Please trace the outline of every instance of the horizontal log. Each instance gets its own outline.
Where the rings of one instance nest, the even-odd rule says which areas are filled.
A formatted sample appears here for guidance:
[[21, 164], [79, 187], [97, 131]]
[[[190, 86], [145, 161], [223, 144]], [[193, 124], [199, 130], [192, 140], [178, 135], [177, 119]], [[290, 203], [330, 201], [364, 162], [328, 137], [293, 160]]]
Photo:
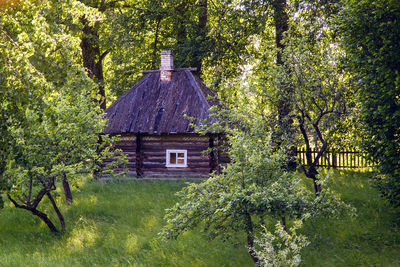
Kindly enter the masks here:
[[210, 142], [206, 141], [189, 141], [177, 140], [171, 141], [163, 140], [161, 141], [143, 141], [142, 144], [143, 145], [149, 146], [154, 145], [201, 145], [208, 146]]
[[128, 136], [126, 137], [120, 137], [120, 141], [117, 142], [134, 142], [136, 141], [136, 137], [134, 136]]
[[120, 149], [123, 151], [121, 152], [128, 153], [136, 153], [136, 148], [134, 147], [117, 147], [119, 146], [115, 147], [115, 148]]
[[210, 173], [210, 168], [187, 168], [184, 170], [180, 170], [176, 168], [142, 168], [142, 170], [144, 173], [151, 172], [158, 172], [162, 174], [165, 173], [177, 173], [181, 174], [190, 173], [202, 173], [206, 174]]
[[178, 145], [151, 145], [153, 146], [143, 145], [142, 147], [142, 151], [148, 150], [149, 151], [165, 150], [170, 149], [175, 150], [173, 149], [180, 150], [192, 150], [203, 151], [207, 149], [208, 147], [209, 146], [197, 145], [187, 145], [182, 144]]
[[[209, 160], [198, 160], [194, 161], [189, 160], [188, 162], [187, 160], [187, 165], [191, 166], [192, 165], [200, 165], [202, 164], [208, 166], [209, 164]], [[164, 160], [151, 160], [143, 159], [143, 164], [147, 164], [148, 163], [153, 164], [157, 164], [164, 165], [165, 167], [166, 161]]]
[[[150, 163], [143, 163], [143, 168], [147, 169], [152, 168], [164, 168], [171, 169], [171, 167], [166, 167], [166, 163], [162, 164], [152, 162]], [[210, 168], [208, 164], [190, 164], [192, 165], [188, 165], [188, 167], [184, 167], [180, 168], [179, 167], [175, 167], [175, 169], [197, 169], [202, 168], [210, 170]]]
[[[142, 158], [148, 160], [161, 161], [161, 160], [165, 161], [166, 159], [166, 153], [160, 155], [148, 154], [144, 154], [143, 153]], [[204, 156], [200, 154], [191, 154], [193, 155], [188, 155], [187, 159], [191, 161], [197, 161], [201, 160], [203, 161], [207, 161], [209, 160], [209, 156], [208, 155]]]
[[[144, 159], [142, 163], [145, 164], [157, 164], [163, 167], [167, 166], [166, 165], [166, 161], [165, 160], [159, 161], [149, 161], [145, 159]], [[209, 161], [200, 161], [194, 162], [188, 161], [187, 165], [190, 166], [195, 166], [200, 165], [209, 166]]]
[[136, 157], [137, 153], [135, 152], [129, 151], [131, 152], [121, 152], [128, 157]]
[[149, 166], [143, 165], [142, 171], [143, 170], [162, 171], [173, 171], [184, 172], [197, 171], [202, 172], [200, 171], [209, 172], [211, 168], [207, 167], [187, 167], [183, 168], [171, 167], [160, 166], [159, 165]]
[[208, 172], [188, 172], [184, 173], [168, 172], [161, 172], [145, 171], [143, 176], [148, 177], [163, 178], [174, 177], [178, 177], [184, 179], [185, 177], [192, 178], [197, 178], [202, 179], [210, 177]]
[[[122, 168], [114, 168], [113, 171], [116, 172], [121, 172], [125, 170]], [[129, 168], [128, 169], [129, 171], [136, 171], [134, 169], [132, 170]]]
[[136, 146], [136, 140], [125, 140], [123, 141], [119, 141], [115, 144], [118, 145], [132, 146]]
[[205, 136], [187, 135], [168, 135], [166, 136], [144, 136], [142, 137], [142, 141], [146, 141], [173, 140], [183, 140], [187, 141], [204, 140], [209, 140], [209, 137]]
[[186, 144], [178, 144], [174, 145], [166, 144], [162, 144], [150, 145], [144, 144], [141, 148], [141, 150], [163, 150], [170, 149], [189, 150], [189, 149], [196, 150], [200, 150], [200, 151], [208, 149], [208, 146], [206, 145]]
[[161, 148], [153, 147], [155, 148], [148, 148], [141, 150], [142, 153], [147, 154], [164, 154], [165, 156], [167, 149], [172, 150], [187, 150], [188, 155], [200, 154], [205, 153], [206, 148], [191, 148], [185, 147], [179, 148], [175, 147], [167, 148], [163, 147]]
[[[197, 68], [195, 67], [191, 67], [189, 68], [175, 68], [174, 71], [179, 71], [186, 70], [193, 71], [197, 71]], [[158, 69], [156, 70], [143, 70], [140, 72], [144, 74], [153, 73], [157, 73], [161, 71]]]
[[[147, 156], [145, 155], [141, 157], [142, 162], [143, 161], [152, 162], [166, 162], [166, 156], [160, 157]], [[189, 163], [201, 162], [209, 162], [209, 157], [195, 156], [190, 157], [190, 155], [187, 159], [188, 164]]]

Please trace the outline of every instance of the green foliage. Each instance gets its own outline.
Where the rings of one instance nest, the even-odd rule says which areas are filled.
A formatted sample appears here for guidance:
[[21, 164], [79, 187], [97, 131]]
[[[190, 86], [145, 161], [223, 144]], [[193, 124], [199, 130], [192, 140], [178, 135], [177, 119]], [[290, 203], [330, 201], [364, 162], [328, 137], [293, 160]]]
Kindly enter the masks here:
[[73, 104], [61, 97], [48, 97], [52, 100], [45, 100], [42, 104], [45, 108], [39, 112], [27, 108], [25, 116], [26, 120], [22, 127], [13, 126], [9, 128], [9, 132], [13, 137], [16, 143], [15, 154], [9, 155], [5, 172], [3, 177], [9, 183], [13, 185], [12, 189], [4, 191], [15, 196], [28, 193], [24, 191], [28, 188], [26, 183], [30, 180], [29, 177], [36, 177], [36, 184], [41, 187], [40, 183], [41, 179], [46, 179], [52, 177], [61, 177], [66, 176], [72, 180], [77, 173], [90, 172], [90, 168], [99, 167], [92, 163], [98, 156], [98, 135], [105, 126], [105, 121], [101, 118], [102, 114], [98, 112], [92, 103], [92, 99], [82, 96], [75, 96]]
[[[99, 32], [98, 41], [102, 51], [110, 51], [104, 62], [105, 85], [110, 97], [120, 96], [129, 88], [133, 86], [142, 76], [140, 71], [150, 69], [158, 69], [160, 57], [159, 52], [163, 50], [173, 50], [175, 55], [174, 62], [177, 68], [190, 67], [201, 68], [201, 77], [218, 93], [220, 98], [225, 100], [232, 104], [235, 102], [234, 96], [237, 88], [231, 85], [236, 82], [242, 71], [241, 65], [246, 63], [250, 54], [250, 45], [249, 40], [255, 35], [263, 31], [268, 14], [267, 9], [268, 4], [263, 1], [209, 1], [203, 0], [177, 1], [165, 0], [161, 1], [147, 0], [139, 1], [114, 1], [109, 4], [96, 1], [81, 1], [102, 10], [103, 20], [97, 21]], [[227, 86], [226, 80], [230, 81], [230, 86]]]
[[[332, 216], [339, 217], [348, 212], [352, 213], [350, 205], [344, 203], [330, 188], [328, 184], [329, 179], [323, 179], [322, 174], [320, 184], [325, 183], [323, 189], [317, 197], [303, 185], [299, 174], [287, 171], [285, 155], [283, 149], [277, 151], [270, 126], [262, 117], [237, 113], [230, 111], [229, 115], [223, 112], [218, 115], [225, 115], [225, 121], [230, 121], [224, 132], [227, 133], [231, 163], [227, 165], [219, 175], [215, 174], [205, 181], [199, 184], [191, 184], [178, 193], [179, 202], [172, 208], [167, 211], [166, 219], [167, 224], [160, 234], [165, 238], [176, 238], [183, 233], [199, 226], [212, 238], [219, 237], [226, 240], [239, 231], [246, 233], [248, 251], [256, 264], [260, 264], [260, 260], [256, 254], [253, 239], [262, 228], [263, 224], [272, 221], [281, 220], [285, 223], [309, 213], [316, 217], [323, 214], [327, 218]], [[215, 129], [222, 125], [212, 125], [210, 129]], [[284, 249], [276, 253], [285, 253]]]
[[257, 252], [257, 256], [259, 257], [262, 266], [270, 267], [277, 266], [298, 266], [301, 262], [301, 258], [300, 251], [305, 247], [309, 245], [309, 243], [304, 235], [295, 232], [300, 229], [302, 225], [302, 220], [296, 220], [287, 232], [279, 221], [276, 225], [274, 233], [269, 232], [264, 226], [261, 236], [255, 242], [261, 247]]
[[312, 218], [305, 222], [300, 232], [308, 237], [309, 244], [302, 252], [302, 266], [370, 266], [374, 265], [389, 266], [397, 266], [400, 262], [398, 251], [400, 250], [399, 210], [389, 206], [380, 196], [379, 192], [371, 179], [374, 175], [374, 173], [362, 171], [335, 171], [332, 175], [332, 188], [341, 195], [341, 199], [350, 204], [357, 209], [357, 217], [342, 217], [337, 220], [327, 220], [323, 217], [317, 218]]
[[175, 206], [167, 211], [166, 219], [167, 223], [161, 233], [164, 238], [176, 238], [183, 233], [200, 225], [210, 238], [220, 237], [225, 240], [229, 240], [238, 232], [245, 232], [247, 239], [247, 249], [256, 266], [260, 263], [255, 250], [254, 238], [260, 230], [263, 223], [267, 220], [267, 216], [273, 220], [284, 220], [299, 217], [310, 207], [309, 203], [312, 198], [300, 184], [299, 177], [286, 171], [284, 154], [280, 151], [276, 151], [271, 140], [271, 132], [262, 120], [253, 119], [252, 121], [235, 119], [239, 124], [239, 129], [234, 129], [227, 127], [225, 132], [228, 133], [229, 151], [231, 162], [219, 175], [215, 174], [205, 181], [199, 184], [191, 184], [178, 193], [179, 201]]
[[334, 171], [327, 171], [322, 169], [318, 169], [319, 175], [318, 174], [319, 179], [317, 183], [318, 183], [322, 189], [318, 196], [311, 200], [311, 207], [313, 207], [309, 209], [310, 214], [315, 217], [321, 217], [335, 219], [348, 217], [349, 218], [355, 218], [357, 215], [357, 209], [350, 203], [344, 200], [338, 191], [334, 186], [335, 182], [334, 179], [337, 179], [337, 173]]
[[200, 184], [191, 184], [179, 193], [180, 202], [176, 206], [169, 210], [166, 218], [168, 223], [163, 234], [168, 237], [176, 237], [183, 232], [203, 222], [205, 227], [212, 237], [220, 235], [227, 235], [238, 230], [245, 230], [247, 225], [243, 222], [248, 213], [262, 218], [267, 214], [273, 215], [279, 218], [286, 215], [290, 217], [298, 215], [306, 204], [303, 198], [305, 193], [299, 185], [299, 180], [295, 175], [286, 171], [284, 167], [284, 155], [280, 152], [274, 152], [270, 140], [271, 136], [259, 124], [255, 123], [249, 133], [241, 131], [232, 130], [229, 140], [231, 164], [226, 167], [220, 175], [215, 174], [206, 181]]
[[[53, 207], [58, 210], [50, 192], [55, 190], [60, 180], [74, 182], [78, 173], [93, 173], [99, 171], [102, 158], [113, 155], [110, 146], [112, 140], [105, 135], [99, 143], [99, 135], [105, 127], [104, 115], [93, 103], [94, 84], [89, 80], [79, 62], [78, 39], [68, 32], [65, 23], [73, 14], [78, 15], [87, 10], [75, 2], [63, 3], [50, 1], [38, 4], [27, 0], [23, 5], [13, 5], [1, 11], [0, 22], [0, 37], [2, 45], [0, 49], [0, 66], [2, 73], [0, 84], [0, 120], [1, 124], [0, 153], [0, 191], [6, 194], [16, 207], [28, 210], [46, 222], [52, 231], [56, 231], [46, 215], [36, 209], [45, 195], [51, 200]], [[53, 15], [58, 7], [63, 7], [59, 17]], [[57, 214], [64, 229], [64, 223], [61, 212]]]
[[399, 206], [400, 202], [400, 96], [400, 70], [398, 62], [400, 61], [400, 23], [399, 19], [400, 13], [400, 3], [396, 1], [345, 1], [345, 7], [339, 18], [339, 24], [343, 40], [343, 45], [346, 51], [345, 63], [352, 75], [358, 90], [359, 116], [363, 139], [361, 141], [361, 146], [367, 153], [370, 160], [376, 163], [380, 173], [377, 179], [383, 195], [393, 204]]

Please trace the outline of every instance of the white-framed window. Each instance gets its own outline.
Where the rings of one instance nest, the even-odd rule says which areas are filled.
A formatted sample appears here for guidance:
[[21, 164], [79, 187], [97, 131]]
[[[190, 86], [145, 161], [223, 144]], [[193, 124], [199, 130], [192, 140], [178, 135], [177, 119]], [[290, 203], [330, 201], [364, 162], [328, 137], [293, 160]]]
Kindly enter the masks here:
[[166, 149], [166, 167], [187, 167], [187, 150], [172, 150], [168, 149], [167, 151]]

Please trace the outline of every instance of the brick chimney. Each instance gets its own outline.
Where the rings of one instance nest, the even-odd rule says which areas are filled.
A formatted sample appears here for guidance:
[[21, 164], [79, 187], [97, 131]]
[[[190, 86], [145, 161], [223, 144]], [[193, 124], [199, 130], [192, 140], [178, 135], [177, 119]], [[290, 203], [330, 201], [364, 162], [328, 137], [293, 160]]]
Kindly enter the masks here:
[[163, 81], [171, 81], [172, 79], [172, 75], [174, 68], [173, 59], [173, 55], [172, 51], [168, 50], [169, 51], [163, 51], [160, 53], [161, 55], [160, 77], [160, 80]]

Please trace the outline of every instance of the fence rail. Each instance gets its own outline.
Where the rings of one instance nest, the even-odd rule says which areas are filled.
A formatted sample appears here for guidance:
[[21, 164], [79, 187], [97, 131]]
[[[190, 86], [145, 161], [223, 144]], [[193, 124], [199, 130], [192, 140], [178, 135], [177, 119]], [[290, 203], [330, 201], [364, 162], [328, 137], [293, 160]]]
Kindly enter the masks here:
[[[348, 151], [325, 151], [318, 161], [317, 166], [321, 167], [344, 168], [360, 168], [371, 167], [372, 163], [365, 158], [363, 152], [352, 150]], [[298, 159], [302, 165], [307, 165], [306, 154], [306, 149], [297, 149], [296, 154]], [[318, 153], [317, 149], [312, 149], [311, 154], [313, 162], [314, 161]]]

